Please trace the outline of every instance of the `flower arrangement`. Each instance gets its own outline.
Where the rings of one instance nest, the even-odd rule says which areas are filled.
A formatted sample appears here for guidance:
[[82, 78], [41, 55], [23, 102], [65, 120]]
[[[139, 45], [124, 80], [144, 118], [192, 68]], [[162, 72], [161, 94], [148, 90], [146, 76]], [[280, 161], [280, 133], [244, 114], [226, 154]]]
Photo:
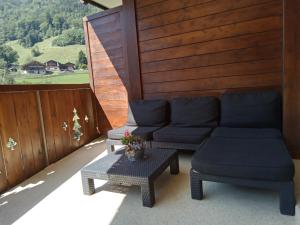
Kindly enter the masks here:
[[136, 159], [139, 159], [144, 157], [144, 142], [142, 138], [138, 136], [136, 136], [132, 134], [127, 130], [126, 130], [123, 137], [121, 139], [121, 143], [126, 146], [125, 149], [125, 154], [131, 162], [132, 161], [136, 161]]

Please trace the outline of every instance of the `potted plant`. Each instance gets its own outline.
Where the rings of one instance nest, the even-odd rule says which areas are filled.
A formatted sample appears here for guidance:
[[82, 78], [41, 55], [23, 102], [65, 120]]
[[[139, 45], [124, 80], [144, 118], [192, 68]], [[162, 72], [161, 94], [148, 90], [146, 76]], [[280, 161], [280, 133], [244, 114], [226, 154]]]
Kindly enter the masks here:
[[130, 161], [135, 161], [139, 159], [143, 159], [144, 157], [144, 153], [145, 145], [143, 140], [141, 137], [133, 135], [129, 131], [125, 131], [124, 135], [121, 139], [122, 144], [125, 145], [125, 154]]

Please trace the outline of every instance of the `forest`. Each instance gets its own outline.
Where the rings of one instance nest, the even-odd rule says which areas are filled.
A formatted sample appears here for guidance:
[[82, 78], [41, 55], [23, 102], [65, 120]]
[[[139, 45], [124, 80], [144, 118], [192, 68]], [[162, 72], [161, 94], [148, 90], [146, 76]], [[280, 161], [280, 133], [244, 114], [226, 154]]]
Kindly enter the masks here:
[[0, 0], [0, 45], [1, 45], [9, 41], [17, 40], [24, 47], [29, 48], [33, 46], [37, 43], [52, 37], [56, 37], [53, 41], [53, 45], [62, 46], [77, 44], [84, 44], [84, 38], [82, 26], [82, 18], [87, 15], [92, 14], [100, 10], [95, 7], [82, 5], [79, 0]]

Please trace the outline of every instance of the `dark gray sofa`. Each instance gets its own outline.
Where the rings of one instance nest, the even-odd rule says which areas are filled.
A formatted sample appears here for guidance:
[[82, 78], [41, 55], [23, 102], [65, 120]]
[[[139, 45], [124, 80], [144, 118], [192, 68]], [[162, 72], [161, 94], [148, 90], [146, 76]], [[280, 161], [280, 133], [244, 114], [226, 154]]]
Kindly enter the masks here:
[[128, 120], [126, 125], [122, 127], [108, 131], [107, 147], [109, 151], [114, 151], [114, 145], [122, 145], [120, 140], [124, 135], [125, 131], [129, 130], [128, 131], [133, 134], [141, 137], [147, 142], [149, 147], [151, 145], [151, 141], [153, 138], [153, 132], [159, 129], [168, 123], [169, 119], [168, 117], [169, 113], [169, 109], [168, 102], [163, 100], [136, 100], [138, 101], [133, 101], [129, 103], [128, 116]]
[[192, 199], [203, 199], [202, 180], [209, 181], [229, 183], [254, 187], [272, 189], [278, 191], [280, 195], [280, 210], [282, 214], [291, 215], [295, 215], [295, 208], [294, 185], [293, 179], [294, 175], [294, 164], [288, 152], [281, 133], [281, 96], [274, 92], [254, 92], [256, 93], [238, 94], [226, 94], [221, 97], [221, 115], [220, 126], [214, 130], [210, 137], [197, 151], [194, 155], [191, 163], [192, 167], [190, 174]]
[[219, 112], [219, 106], [218, 99], [214, 97], [195, 97], [193, 98], [177, 98], [170, 101], [170, 106], [171, 114], [170, 123], [169, 125], [158, 130], [153, 133], [153, 137], [152, 146], [158, 148], [171, 148], [183, 150], [196, 150], [210, 134], [214, 128], [218, 126]]

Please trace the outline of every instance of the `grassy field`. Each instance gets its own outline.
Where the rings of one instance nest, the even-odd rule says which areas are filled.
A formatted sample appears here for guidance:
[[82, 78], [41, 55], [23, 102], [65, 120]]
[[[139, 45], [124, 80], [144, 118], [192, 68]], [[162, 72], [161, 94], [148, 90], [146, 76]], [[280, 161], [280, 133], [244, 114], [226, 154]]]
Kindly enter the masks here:
[[87, 71], [77, 71], [73, 73], [65, 73], [49, 75], [43, 75], [39, 76], [35, 75], [15, 75], [15, 78], [16, 84], [78, 84], [89, 83], [89, 76]]
[[40, 56], [36, 57], [32, 57], [31, 52], [31, 48], [25, 48], [18, 44], [18, 41], [13, 41], [5, 43], [10, 46], [16, 51], [17, 51], [20, 57], [19, 60], [19, 64], [22, 65], [30, 61], [35, 60], [39, 61], [43, 63], [47, 61], [52, 59], [60, 62], [63, 63], [71, 62], [75, 64], [78, 59], [78, 54], [80, 50], [86, 51], [85, 45], [73, 45], [62, 47], [52, 46], [52, 44], [53, 38], [48, 38], [50, 39], [47, 39], [42, 42], [36, 44], [35, 46], [38, 46], [41, 53], [42, 53]]

